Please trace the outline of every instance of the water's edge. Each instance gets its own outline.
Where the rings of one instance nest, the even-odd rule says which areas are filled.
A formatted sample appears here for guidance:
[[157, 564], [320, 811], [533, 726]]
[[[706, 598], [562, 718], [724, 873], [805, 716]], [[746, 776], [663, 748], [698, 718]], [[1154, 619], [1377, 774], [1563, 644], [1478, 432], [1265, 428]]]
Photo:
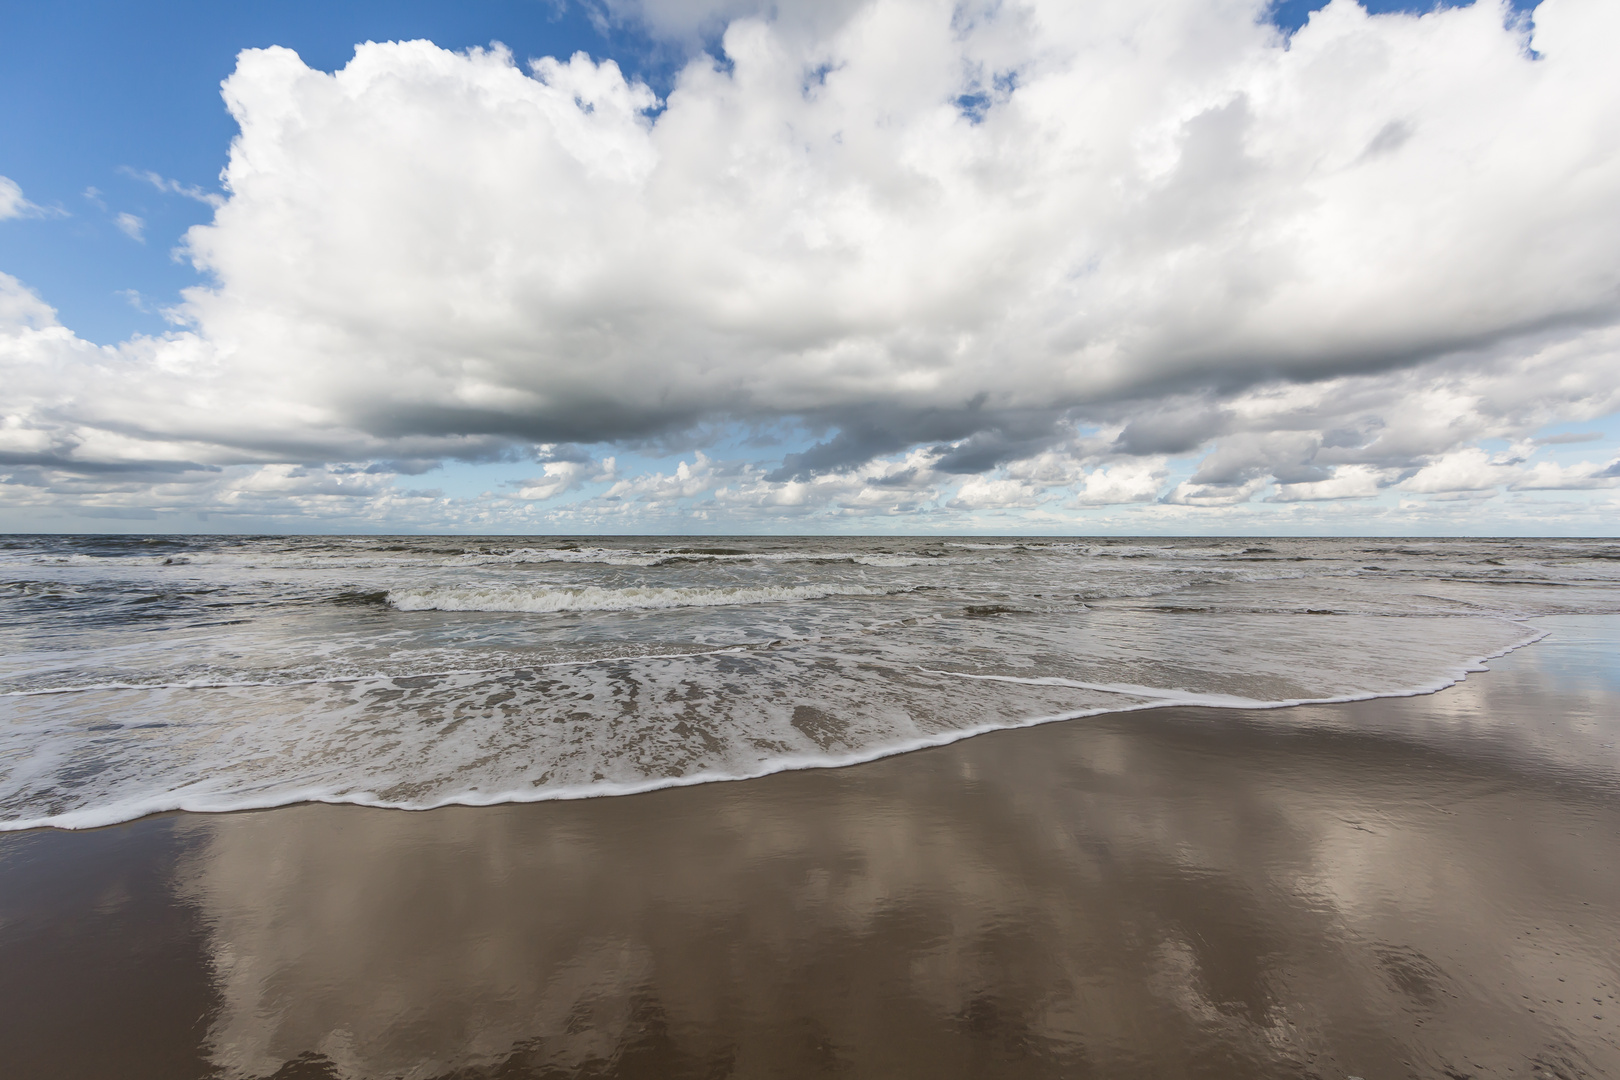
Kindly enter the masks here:
[[1500, 649], [1468, 659], [1455, 672], [1432, 682], [1391, 691], [1272, 701], [1259, 701], [1221, 695], [1169, 692], [1153, 688], [1081, 683], [1077, 681], [944, 672], [957, 677], [1041, 685], [1061, 685], [1112, 692], [1152, 692], [1160, 699], [1128, 706], [1095, 708], [1025, 718], [1017, 721], [952, 730], [898, 744], [872, 747], [862, 752], [826, 757], [780, 757], [753, 771], [733, 773], [711, 772], [651, 779], [640, 783], [608, 783], [493, 793], [468, 792], [418, 804], [389, 801], [367, 792], [335, 794], [313, 790], [283, 792], [265, 800], [244, 796], [220, 800], [158, 797], [35, 819], [0, 821], [0, 832], [20, 832], [39, 829], [78, 831], [113, 827], [168, 813], [221, 814], [270, 810], [315, 803], [421, 813], [451, 807], [486, 807], [626, 796], [701, 785], [755, 780], [786, 772], [846, 768], [948, 745], [994, 732], [1020, 730], [1060, 722], [1176, 707], [1192, 707], [1238, 711], [1265, 711], [1434, 695], [1465, 681], [1469, 675], [1489, 672], [1489, 662], [1545, 640], [1552, 631], [1528, 627], [1528, 619], [1508, 620], [1527, 629], [1528, 637]]

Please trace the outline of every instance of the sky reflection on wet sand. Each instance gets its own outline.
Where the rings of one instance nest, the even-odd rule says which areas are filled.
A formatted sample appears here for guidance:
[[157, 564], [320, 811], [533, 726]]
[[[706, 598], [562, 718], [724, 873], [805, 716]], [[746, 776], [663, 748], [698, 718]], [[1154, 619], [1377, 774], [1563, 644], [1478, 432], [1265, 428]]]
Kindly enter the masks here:
[[[320, 805], [229, 815], [174, 815], [84, 834], [28, 833], [0, 838], [0, 964], [10, 971], [0, 1043], [23, 1076], [107, 1076], [97, 1061], [136, 1062], [121, 1075], [500, 1077], [539, 1076], [1607, 1076], [1620, 1066], [1620, 803], [1613, 617], [1542, 619], [1553, 637], [1436, 696], [1244, 714], [1190, 709], [1104, 717], [997, 734], [865, 765], [618, 798], [415, 813]], [[101, 988], [76, 1000], [74, 972]], [[62, 1014], [70, 1028], [22, 1024]]]

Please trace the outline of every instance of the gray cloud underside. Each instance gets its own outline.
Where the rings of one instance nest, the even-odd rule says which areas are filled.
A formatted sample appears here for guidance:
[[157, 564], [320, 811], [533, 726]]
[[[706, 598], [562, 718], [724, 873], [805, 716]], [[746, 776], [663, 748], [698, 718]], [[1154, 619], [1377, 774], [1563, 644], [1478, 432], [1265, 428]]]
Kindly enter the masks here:
[[1250, 497], [1267, 481], [1282, 501], [1357, 498], [1396, 485], [1437, 492], [1490, 479], [1540, 490], [1607, 484], [1607, 462], [1571, 472], [1472, 457], [1482, 439], [1524, 440], [1543, 424], [1600, 416], [1620, 406], [1620, 72], [1605, 44], [1620, 37], [1620, 8], [1603, 0], [1546, 0], [1528, 23], [1492, 2], [1416, 16], [1375, 16], [1336, 0], [1289, 40], [1265, 23], [1260, 0], [973, 3], [891, 0], [816, 5], [613, 1], [602, 15], [688, 49], [720, 32], [722, 56], [694, 55], [665, 99], [584, 56], [519, 65], [501, 50], [453, 54], [426, 42], [365, 44], [340, 72], [314, 72], [285, 48], [244, 51], [223, 95], [240, 128], [224, 178], [228, 197], [183, 246], [212, 284], [187, 292], [174, 333], [100, 349], [76, 338], [21, 283], [0, 278], [0, 465], [22, 477], [192, 475], [208, 469], [368, 460], [418, 474], [443, 457], [483, 462], [531, 456], [547, 470], [524, 489], [548, 499], [615, 472], [560, 444], [698, 446], [718, 431], [784, 425], [822, 434], [807, 450], [614, 494], [619, 503], [704, 488], [785, 512], [821, 478], [846, 473], [857, 501], [975, 478], [959, 505], [1035, 506], [1061, 487], [1085, 504], [1150, 499], [1164, 457], [1208, 451], [1195, 476], [1162, 497], [1194, 506]]

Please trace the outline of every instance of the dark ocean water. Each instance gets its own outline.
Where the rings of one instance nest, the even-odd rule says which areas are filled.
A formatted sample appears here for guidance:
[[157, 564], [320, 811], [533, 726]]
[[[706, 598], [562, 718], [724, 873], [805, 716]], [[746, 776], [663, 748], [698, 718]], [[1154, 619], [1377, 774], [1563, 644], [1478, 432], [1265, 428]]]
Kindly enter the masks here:
[[1246, 707], [1424, 693], [1450, 685], [1491, 657], [1536, 640], [1538, 615], [1620, 612], [1620, 544], [1612, 540], [1456, 540], [828, 538], [10, 537], [0, 538], [0, 828], [101, 825], [171, 808], [212, 811], [320, 800], [415, 808], [608, 794], [872, 759], [993, 729], [1178, 703]]

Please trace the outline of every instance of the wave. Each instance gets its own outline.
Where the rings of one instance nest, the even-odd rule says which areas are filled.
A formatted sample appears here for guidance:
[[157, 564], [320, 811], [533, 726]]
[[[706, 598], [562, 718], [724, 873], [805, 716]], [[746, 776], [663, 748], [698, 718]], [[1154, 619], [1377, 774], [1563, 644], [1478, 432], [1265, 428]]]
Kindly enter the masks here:
[[507, 551], [467, 552], [456, 561], [466, 564], [486, 565], [547, 563], [592, 564], [631, 567], [649, 567], [685, 563], [705, 564], [734, 562], [795, 563], [848, 563], [878, 567], [904, 567], [936, 562], [938, 556], [912, 555], [887, 552], [755, 552], [726, 548], [690, 548], [638, 550], [592, 547], [542, 549], [524, 548]]
[[[265, 688], [281, 689], [401, 680], [453, 678], [459, 676], [492, 676], [506, 673], [573, 668], [641, 661], [674, 660], [744, 653], [758, 645], [723, 645], [664, 651], [638, 652], [608, 652], [598, 655], [548, 660], [527, 659], [472, 667], [436, 667], [398, 671], [331, 672], [314, 675], [291, 672], [278, 677], [250, 678], [220, 675], [187, 680], [107, 681], [0, 690], [0, 698], [23, 698], [121, 691], [145, 692], [179, 690], [207, 690]], [[773, 639], [762, 644], [766, 648], [778, 645], [788, 639]]]
[[387, 593], [387, 602], [400, 611], [524, 612], [531, 613], [646, 610], [743, 605], [822, 599], [833, 597], [875, 597], [911, 591], [903, 588], [846, 585], [747, 586], [698, 588], [662, 587], [607, 588], [596, 586], [471, 586], [467, 585], [396, 589]]
[[728, 548], [613, 548], [596, 546], [489, 549], [385, 545], [353, 551], [188, 551], [181, 553], [122, 552], [107, 554], [26, 550], [16, 553], [0, 553], [0, 565], [10, 565], [88, 569], [290, 570], [294, 571], [387, 569], [416, 565], [436, 565], [452, 567], [539, 564], [599, 565], [642, 568], [677, 564], [764, 563], [848, 563], [879, 567], [913, 566], [940, 561], [942, 554], [858, 551], [801, 552], [756, 551]]
[[1032, 687], [1089, 689], [1124, 700], [904, 736], [838, 752], [777, 752], [739, 768], [701, 768], [688, 774], [481, 790], [476, 784], [425, 798], [387, 798], [375, 790], [307, 783], [274, 790], [253, 789], [219, 790], [203, 780], [173, 790], [148, 792], [106, 803], [26, 818], [0, 820], [0, 833], [45, 828], [74, 830], [98, 828], [166, 812], [222, 813], [270, 809], [305, 803], [324, 803], [421, 812], [451, 806], [496, 806], [630, 795], [657, 790], [753, 779], [784, 772], [847, 767], [953, 743], [987, 734], [1098, 716], [1179, 707], [1197, 707], [1221, 710], [1278, 710], [1303, 705], [1330, 705], [1379, 699], [1427, 696], [1463, 682], [1470, 673], [1489, 671], [1489, 662], [1544, 639], [1550, 632], [1518, 624], [1525, 633], [1519, 641], [1462, 660], [1429, 680], [1383, 690], [1270, 700], [1168, 688], [1043, 677], [1025, 677], [971, 673], [916, 667], [915, 671], [954, 679]]

